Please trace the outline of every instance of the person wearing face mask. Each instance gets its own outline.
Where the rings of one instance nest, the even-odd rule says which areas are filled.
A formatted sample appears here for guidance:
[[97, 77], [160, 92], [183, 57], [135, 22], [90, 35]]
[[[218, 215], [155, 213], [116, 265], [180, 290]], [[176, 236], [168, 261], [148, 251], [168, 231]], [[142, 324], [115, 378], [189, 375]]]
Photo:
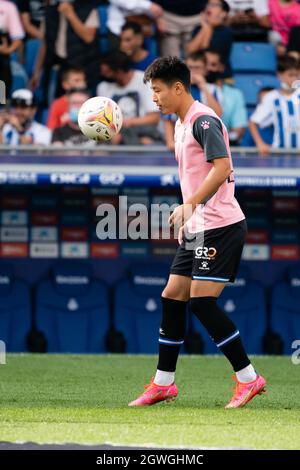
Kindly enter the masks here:
[[69, 117], [68, 121], [64, 126], [56, 128], [53, 133], [52, 140], [52, 144], [69, 145], [80, 145], [88, 143], [94, 144], [92, 140], [91, 142], [81, 131], [78, 125], [78, 116], [80, 108], [82, 105], [90, 96], [87, 90], [83, 89], [73, 89], [68, 92], [68, 103], [69, 107], [68, 112]]
[[213, 49], [209, 49], [205, 53], [206, 67], [207, 72], [205, 77], [207, 82], [215, 85], [215, 95], [222, 108], [221, 118], [228, 130], [231, 145], [239, 145], [248, 123], [246, 106], [244, 97], [242, 92], [231, 84], [230, 85], [226, 83], [224, 77], [225, 63], [220, 53]]
[[51, 132], [47, 127], [40, 124], [34, 120], [37, 109], [36, 103], [33, 95], [31, 91], [27, 89], [20, 89], [13, 92], [11, 102], [11, 107], [4, 120], [1, 135], [0, 142], [6, 145], [10, 145], [14, 146], [21, 145], [49, 145], [51, 141]]
[[[278, 65], [277, 74], [281, 84], [280, 89], [276, 89], [266, 94], [261, 103], [259, 104], [250, 118], [249, 128], [258, 150], [259, 154], [264, 156], [269, 154], [272, 148], [299, 148], [300, 142], [300, 110], [299, 106], [300, 98], [300, 65], [298, 60], [292, 57], [286, 56], [279, 60]], [[259, 133], [259, 127], [263, 128], [274, 125], [273, 141], [271, 145], [266, 144]]]

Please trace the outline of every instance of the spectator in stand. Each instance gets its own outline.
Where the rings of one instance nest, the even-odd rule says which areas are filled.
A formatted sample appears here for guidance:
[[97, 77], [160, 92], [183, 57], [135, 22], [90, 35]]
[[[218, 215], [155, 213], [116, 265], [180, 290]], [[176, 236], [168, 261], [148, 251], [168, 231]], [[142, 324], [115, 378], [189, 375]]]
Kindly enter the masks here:
[[287, 48], [287, 54], [292, 57], [297, 58], [295, 59], [300, 60], [300, 26], [297, 26], [292, 28], [290, 33], [289, 40]]
[[133, 22], [128, 22], [123, 25], [121, 35], [120, 50], [127, 54], [131, 60], [131, 65], [133, 69], [138, 70], [145, 71], [147, 67], [151, 64], [156, 57], [148, 51], [143, 47], [144, 43], [144, 37], [141, 26], [137, 23]]
[[158, 30], [162, 33], [159, 40], [160, 44], [160, 52], [162, 56], [172, 55], [180, 57], [185, 51], [186, 44], [191, 38], [193, 32], [200, 22], [200, 14], [206, 6], [208, 0], [195, 0], [191, 1], [183, 0], [157, 0], [157, 2], [163, 9], [163, 15], [156, 21]]
[[227, 21], [229, 11], [230, 11], [228, 4], [225, 0], [209, 0], [209, 1], [201, 17], [201, 23], [199, 31], [195, 31], [195, 35], [191, 41], [187, 43], [186, 48], [187, 52], [190, 53], [206, 50], [208, 48], [212, 48], [220, 52], [226, 65], [225, 76], [230, 77], [231, 76], [230, 59], [230, 55], [233, 39], [232, 30], [223, 24]]
[[11, 56], [21, 45], [25, 34], [22, 25], [19, 13], [14, 3], [6, 0], [0, 0], [0, 80], [4, 81], [6, 88], [6, 96], [10, 98], [12, 82], [12, 75], [10, 62]]
[[268, 38], [268, 31], [270, 27], [270, 18], [269, 13], [268, 0], [227, 0], [230, 7], [229, 22], [234, 34], [234, 41], [257, 41], [266, 42]]
[[23, 25], [25, 31], [28, 38], [30, 38], [42, 40], [43, 36], [41, 28], [42, 21], [44, 17], [45, 13], [44, 2], [43, 0], [18, 0], [17, 5], [20, 12]]
[[52, 139], [52, 144], [71, 145], [77, 145], [88, 144], [93, 145], [97, 142], [92, 141], [85, 136], [81, 131], [78, 125], [78, 118], [79, 110], [82, 105], [90, 96], [88, 90], [70, 90], [68, 93], [68, 122], [61, 127], [56, 128], [53, 132]]
[[1, 134], [1, 144], [14, 146], [21, 145], [48, 145], [51, 141], [51, 132], [47, 127], [40, 124], [34, 120], [37, 108], [32, 92], [27, 89], [20, 89], [13, 92], [11, 102], [11, 108], [2, 124], [4, 123]]
[[270, 41], [281, 44], [286, 48], [288, 44], [290, 32], [293, 27], [300, 25], [300, 4], [295, 0], [269, 0], [270, 19], [271, 23], [272, 33], [270, 36]]
[[[268, 144], [271, 145], [273, 141], [274, 129], [273, 125], [269, 125], [271, 126], [264, 127], [258, 126], [259, 133], [263, 141]], [[241, 144], [241, 146], [246, 147], [255, 147], [255, 143], [253, 138], [248, 127], [243, 137]], [[261, 88], [258, 94], [258, 101], [257, 106], [262, 102], [266, 94], [274, 90], [274, 88], [270, 87], [265, 87]]]
[[300, 109], [299, 105], [300, 99], [300, 90], [296, 85], [300, 78], [300, 65], [298, 61], [292, 57], [286, 56], [278, 61], [278, 77], [281, 83], [281, 88], [267, 93], [250, 118], [249, 128], [260, 155], [268, 155], [271, 151], [271, 146], [264, 141], [259, 132], [259, 127], [264, 128], [270, 126], [274, 126], [274, 132], [272, 144], [272, 148], [299, 148], [300, 142]]
[[158, 4], [149, 0], [109, 0], [109, 5], [107, 15], [107, 27], [109, 32], [108, 35], [109, 46], [110, 50], [115, 50], [120, 48], [120, 36], [122, 28], [126, 21], [133, 21], [138, 22], [143, 25], [143, 33], [151, 36], [152, 24], [163, 15], [163, 9]]
[[68, 120], [69, 116], [68, 110], [69, 110], [68, 96], [68, 92], [72, 89], [86, 89], [87, 86], [85, 72], [81, 67], [77, 67], [73, 66], [65, 69], [62, 73], [62, 87], [66, 94], [58, 98], [53, 102], [49, 110], [48, 120], [47, 123], [48, 128], [53, 129], [63, 126]]
[[248, 123], [246, 106], [244, 97], [242, 92], [232, 85], [225, 83], [224, 76], [225, 64], [220, 53], [212, 49], [209, 49], [205, 52], [207, 72], [206, 79], [208, 83], [213, 83], [216, 87], [216, 97], [221, 106], [223, 111], [221, 117], [229, 132], [230, 141], [232, 145], [239, 145]]
[[[214, 110], [217, 115], [221, 117], [223, 111], [221, 106], [217, 99], [218, 91], [216, 86], [207, 82], [205, 77], [207, 72], [206, 67], [206, 61], [203, 53], [195, 53], [189, 55], [186, 60], [186, 62], [191, 74], [191, 93], [194, 99], [200, 101]], [[177, 119], [176, 115], [162, 115], [162, 119], [164, 123], [165, 138], [167, 147], [173, 151], [175, 147], [174, 138], [174, 133], [175, 123]]]
[[120, 51], [116, 51], [109, 54], [102, 62], [102, 75], [111, 81], [102, 81], [97, 88], [97, 95], [111, 98], [119, 104], [124, 116], [122, 131], [110, 141], [114, 144], [150, 144], [163, 141], [157, 127], [159, 120], [159, 113], [157, 107], [152, 100], [152, 94], [150, 86], [143, 83], [143, 72], [137, 70], [133, 70], [130, 66], [130, 60], [127, 54]]
[[[53, 65], [59, 65], [61, 70], [66, 67], [73, 66], [78, 66], [83, 68], [86, 73], [89, 88], [92, 89], [96, 86], [99, 72], [100, 55], [97, 34], [99, 28], [100, 22], [97, 9], [91, 0], [76, 0], [73, 2], [52, 0], [51, 4], [47, 5], [45, 10], [44, 39], [36, 64], [34, 73], [30, 83], [34, 89], [38, 84], [44, 67], [44, 74], [43, 86], [45, 101], [44, 106], [47, 107], [47, 97], [50, 73]], [[58, 90], [57, 96], [63, 93], [63, 90]]]

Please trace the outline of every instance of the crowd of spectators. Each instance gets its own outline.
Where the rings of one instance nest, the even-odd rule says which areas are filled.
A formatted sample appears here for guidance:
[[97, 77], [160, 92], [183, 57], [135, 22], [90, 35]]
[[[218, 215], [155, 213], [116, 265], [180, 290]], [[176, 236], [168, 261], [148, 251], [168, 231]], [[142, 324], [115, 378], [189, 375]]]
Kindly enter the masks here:
[[[111, 144], [129, 145], [166, 144], [170, 150], [174, 149], [173, 134], [176, 116], [162, 116], [153, 102], [150, 86], [143, 83], [143, 72], [158, 55], [178, 55], [186, 61], [191, 73], [193, 97], [210, 106], [228, 127], [231, 145], [256, 146], [261, 155], [268, 155], [271, 148], [300, 147], [300, 2], [296, 0], [179, 0], [46, 0], [0, 0], [0, 78], [6, 85], [6, 104], [0, 108], [0, 143], [8, 145], [53, 144], [87, 145], [87, 140], [81, 133], [77, 124], [78, 112], [82, 103], [92, 95], [107, 96], [117, 101], [123, 111], [124, 121], [122, 131], [112, 139]], [[270, 43], [276, 52], [278, 87], [261, 87], [255, 109], [248, 109], [243, 91], [235, 85], [234, 68], [231, 61], [232, 47], [237, 42]]]

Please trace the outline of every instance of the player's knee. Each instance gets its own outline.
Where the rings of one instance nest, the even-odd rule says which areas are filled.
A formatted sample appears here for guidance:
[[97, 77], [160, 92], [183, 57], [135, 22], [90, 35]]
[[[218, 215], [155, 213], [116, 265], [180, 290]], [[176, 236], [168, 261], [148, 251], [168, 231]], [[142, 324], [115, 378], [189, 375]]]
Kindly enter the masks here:
[[161, 294], [162, 298], [171, 299], [179, 301], [183, 301], [187, 302], [189, 299], [189, 289], [184, 290], [176, 287], [167, 285]]
[[217, 297], [192, 297], [190, 300], [190, 307], [192, 312], [197, 315], [198, 318], [202, 316], [206, 316], [214, 313], [216, 306]]

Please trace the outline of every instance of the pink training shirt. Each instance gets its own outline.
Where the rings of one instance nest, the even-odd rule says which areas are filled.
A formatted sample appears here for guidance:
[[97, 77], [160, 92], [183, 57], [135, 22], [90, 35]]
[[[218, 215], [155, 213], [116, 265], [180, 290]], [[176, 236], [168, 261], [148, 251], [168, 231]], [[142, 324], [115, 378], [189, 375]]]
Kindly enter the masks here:
[[[232, 169], [232, 162], [227, 129], [213, 110], [196, 100], [189, 109], [183, 122], [178, 119], [175, 128], [175, 154], [179, 167], [179, 175], [182, 194], [184, 202], [197, 191], [205, 179], [212, 167], [211, 161], [215, 159], [228, 156]], [[194, 233], [201, 232], [205, 230], [220, 228], [229, 225], [234, 224], [246, 218], [234, 196], [235, 187], [233, 175], [233, 171], [230, 177], [221, 185], [216, 193], [203, 205], [198, 205], [193, 214], [186, 224], [187, 232]], [[194, 136], [195, 134], [195, 124], [202, 134], [203, 148], [199, 143]]]

